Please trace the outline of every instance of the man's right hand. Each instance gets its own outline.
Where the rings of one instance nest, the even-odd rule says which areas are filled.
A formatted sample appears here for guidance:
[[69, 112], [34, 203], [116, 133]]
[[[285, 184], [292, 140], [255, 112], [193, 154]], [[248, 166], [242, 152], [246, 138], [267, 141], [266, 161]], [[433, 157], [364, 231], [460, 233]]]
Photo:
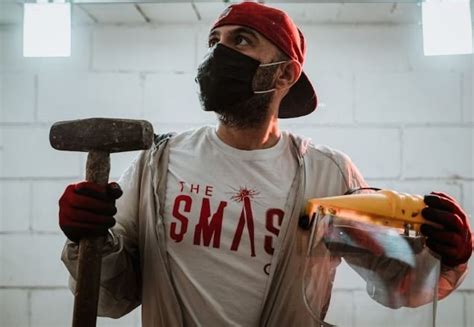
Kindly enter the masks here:
[[59, 201], [59, 223], [60, 227], [66, 236], [72, 241], [77, 242], [84, 237], [104, 236], [115, 223], [114, 215], [116, 214], [115, 200], [119, 198], [122, 194], [122, 190], [118, 184], [114, 182], [110, 183], [106, 186], [101, 186], [97, 184], [89, 182], [79, 182], [81, 183], [68, 185], [65, 191]]

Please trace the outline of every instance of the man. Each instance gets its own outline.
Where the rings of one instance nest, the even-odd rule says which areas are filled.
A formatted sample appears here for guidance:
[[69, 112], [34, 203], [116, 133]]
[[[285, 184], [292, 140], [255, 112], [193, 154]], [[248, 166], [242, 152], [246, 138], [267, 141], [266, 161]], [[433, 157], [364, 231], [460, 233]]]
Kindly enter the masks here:
[[[103, 260], [99, 315], [119, 317], [142, 305], [143, 326], [225, 326], [230, 325], [253, 326], [317, 326], [329, 302], [334, 269], [341, 259], [336, 258], [309, 264], [309, 271], [320, 273], [311, 275], [310, 283], [317, 285], [318, 293], [310, 305], [318, 314], [314, 318], [306, 306], [301, 289], [305, 278], [306, 251], [310, 232], [297, 226], [307, 199], [340, 194], [367, 185], [347, 156], [326, 147], [316, 147], [300, 137], [279, 130], [278, 118], [296, 117], [310, 114], [317, 106], [317, 97], [302, 68], [306, 50], [304, 36], [284, 12], [256, 3], [246, 2], [228, 7], [211, 28], [208, 54], [198, 69], [196, 80], [201, 89], [200, 98], [204, 110], [216, 111], [219, 121], [217, 128], [205, 127], [177, 135], [158, 138], [153, 149], [142, 153], [121, 178], [120, 185], [112, 183], [106, 188], [85, 182], [68, 186], [60, 201], [60, 226], [70, 240], [64, 249], [63, 259], [73, 278], [70, 285], [73, 289], [78, 246], [76, 242], [85, 235], [108, 235]], [[455, 289], [464, 276], [472, 250], [471, 235], [466, 216], [455, 200], [441, 193], [434, 193], [425, 197], [424, 218], [440, 223], [444, 229], [423, 226], [422, 231], [427, 237], [427, 246], [441, 257], [443, 264], [438, 297], [442, 298]], [[407, 280], [416, 280], [426, 272], [419, 269], [392, 277], [389, 289], [401, 302], [394, 303], [386, 294], [374, 298], [387, 306], [417, 306], [427, 301], [406, 288], [402, 297], [399, 291]]]

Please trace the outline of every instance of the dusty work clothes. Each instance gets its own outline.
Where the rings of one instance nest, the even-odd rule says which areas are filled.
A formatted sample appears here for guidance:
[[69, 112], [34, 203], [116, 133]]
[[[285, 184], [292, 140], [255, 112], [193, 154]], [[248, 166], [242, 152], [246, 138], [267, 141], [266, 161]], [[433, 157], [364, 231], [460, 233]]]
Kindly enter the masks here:
[[[119, 181], [125, 193], [118, 202], [117, 223], [108, 239], [103, 259], [99, 308], [99, 316], [120, 317], [142, 304], [142, 322], [144, 326], [190, 326], [198, 324], [210, 325], [206, 322], [196, 322], [187, 306], [183, 305], [176, 283], [177, 279], [173, 275], [167, 248], [169, 238], [164, 211], [170, 149], [188, 134], [182, 134], [161, 142], [148, 151], [143, 151]], [[274, 242], [274, 249], [267, 282], [264, 289], [260, 316], [256, 325], [263, 326], [318, 326], [305, 306], [301, 288], [310, 232], [297, 226], [307, 199], [320, 197], [340, 195], [348, 190], [366, 185], [358, 171], [346, 155], [323, 146], [314, 146], [307, 140], [288, 133], [290, 145], [288, 149], [293, 157], [297, 167], [284, 208], [284, 215], [278, 237]], [[374, 267], [379, 276], [390, 276], [390, 295], [380, 288], [365, 271], [357, 271], [367, 282], [367, 288], [374, 299], [390, 307], [393, 302], [390, 297], [397, 297], [397, 305], [416, 306], [431, 300], [436, 295], [424, 293], [421, 297], [413, 284], [413, 291], [407, 291], [407, 282], [421, 280], [430, 267], [419, 265], [420, 269], [410, 271], [393, 269], [394, 263], [389, 261], [383, 264], [360, 263], [354, 258], [344, 258], [354, 267]], [[309, 287], [314, 287], [314, 296], [311, 304], [316, 312], [323, 312], [329, 300], [336, 268], [341, 258], [335, 257], [323, 262], [308, 260], [309, 271], [318, 271], [317, 283], [309, 283]], [[462, 280], [467, 269], [466, 263], [453, 269], [443, 268], [440, 275], [438, 297], [442, 298], [454, 290]], [[68, 241], [61, 256], [72, 276], [70, 286], [74, 291], [78, 246]], [[192, 140], [197, 143], [203, 140], [210, 127], [205, 127], [194, 131]], [[193, 310], [207, 310], [208, 304], [197, 299]], [[417, 256], [416, 261], [424, 262], [427, 252], [422, 252]], [[217, 314], [215, 326], [221, 325]], [[230, 292], [229, 297], [239, 296]], [[401, 276], [392, 276], [399, 271]], [[387, 270], [392, 274], [383, 274]]]

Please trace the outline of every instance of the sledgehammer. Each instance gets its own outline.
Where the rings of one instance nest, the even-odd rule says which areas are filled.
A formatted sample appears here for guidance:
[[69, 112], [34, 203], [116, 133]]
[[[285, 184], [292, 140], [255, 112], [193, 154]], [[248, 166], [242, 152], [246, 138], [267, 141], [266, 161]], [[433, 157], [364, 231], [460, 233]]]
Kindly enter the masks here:
[[[86, 168], [86, 180], [103, 185], [107, 185], [110, 169], [110, 153], [146, 149], [150, 148], [153, 142], [153, 128], [149, 122], [141, 120], [113, 119], [100, 118], [92, 118], [79, 120], [57, 122], [50, 129], [50, 142], [53, 148], [59, 150], [88, 152]], [[105, 239], [104, 237], [82, 238], [79, 244], [79, 252], [77, 272], [77, 283], [74, 306], [73, 321], [72, 327], [89, 327], [96, 326], [97, 312], [100, 282], [102, 251]]]

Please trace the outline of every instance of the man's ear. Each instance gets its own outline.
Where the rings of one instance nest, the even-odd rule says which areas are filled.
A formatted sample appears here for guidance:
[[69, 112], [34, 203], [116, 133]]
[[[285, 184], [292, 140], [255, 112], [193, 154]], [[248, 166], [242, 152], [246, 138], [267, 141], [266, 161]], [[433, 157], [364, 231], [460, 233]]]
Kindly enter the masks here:
[[298, 80], [301, 74], [302, 70], [300, 63], [294, 60], [289, 60], [289, 61], [281, 65], [281, 72], [276, 79], [275, 84], [275, 88], [279, 90], [280, 89], [290, 89]]

